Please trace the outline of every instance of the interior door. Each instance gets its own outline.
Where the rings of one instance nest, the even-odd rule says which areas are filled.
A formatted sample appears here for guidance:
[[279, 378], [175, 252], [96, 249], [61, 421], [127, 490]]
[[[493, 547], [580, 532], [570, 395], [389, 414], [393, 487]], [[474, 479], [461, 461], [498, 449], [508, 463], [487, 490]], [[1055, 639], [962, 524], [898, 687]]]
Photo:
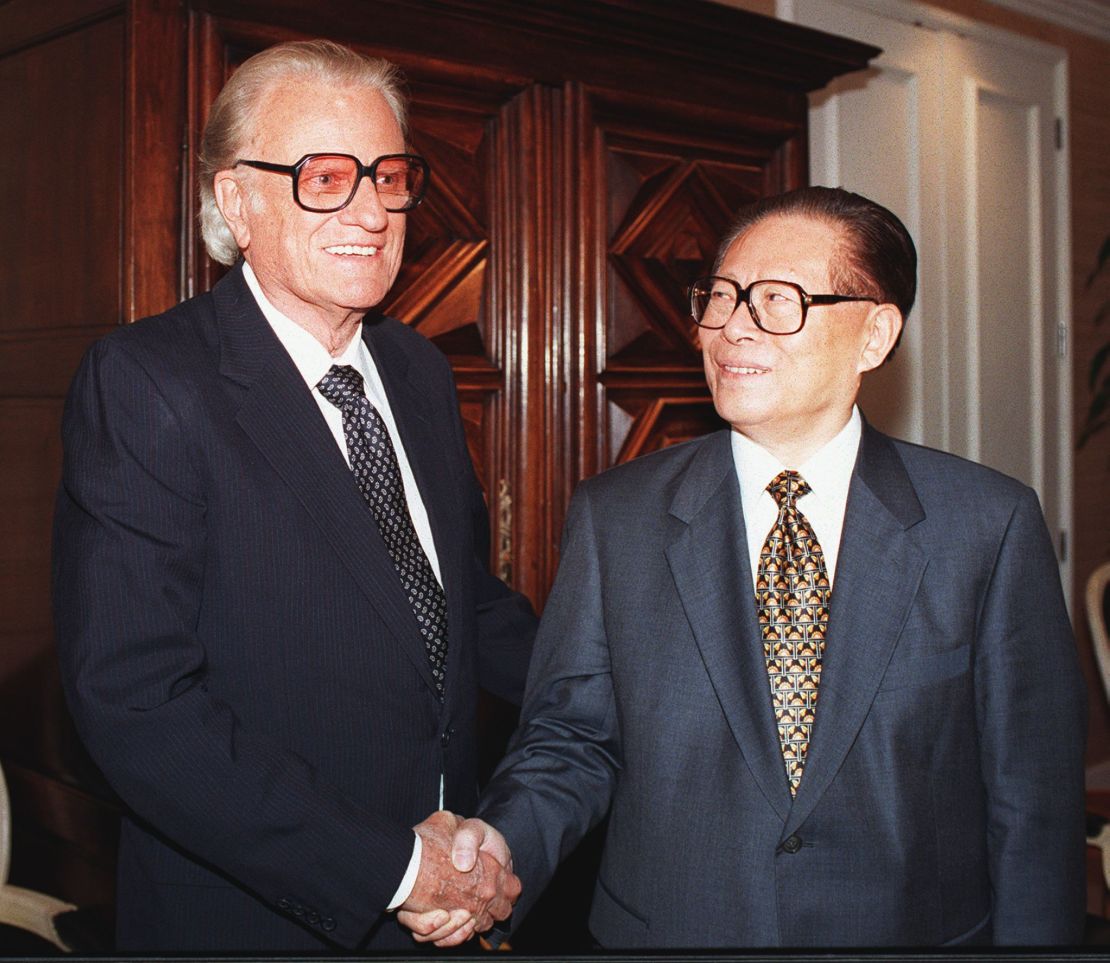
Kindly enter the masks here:
[[840, 185], [877, 199], [902, 217], [919, 245], [919, 297], [894, 362], [866, 379], [860, 402], [871, 422], [897, 435], [977, 460], [1017, 477], [1036, 489], [1057, 542], [1065, 586], [1072, 578], [1066, 548], [1071, 522], [1070, 366], [1067, 344], [1070, 310], [1067, 264], [1067, 165], [1058, 127], [1064, 123], [1066, 60], [1058, 49], [991, 29], [987, 30], [919, 5], [871, 0], [797, 0], [782, 4], [780, 13], [801, 23], [875, 43], [884, 51], [868, 71], [838, 80], [811, 98], [811, 183]]

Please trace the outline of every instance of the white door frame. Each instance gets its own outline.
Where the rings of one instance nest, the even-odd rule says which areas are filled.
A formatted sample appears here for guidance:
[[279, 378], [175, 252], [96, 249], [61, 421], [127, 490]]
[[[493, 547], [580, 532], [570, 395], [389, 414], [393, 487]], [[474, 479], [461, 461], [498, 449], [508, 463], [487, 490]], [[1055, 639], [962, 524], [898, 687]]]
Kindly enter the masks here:
[[[1032, 476], [1025, 479], [1041, 493], [1057, 548], [1066, 598], [1071, 601], [1073, 571], [1068, 540], [1073, 524], [1073, 466], [1071, 340], [1071, 303], [1072, 283], [1069, 182], [1067, 53], [1063, 49], [909, 0], [835, 0], [840, 7], [854, 8], [865, 14], [1009, 51], [1051, 69], [1052, 105], [1058, 127], [1058, 145], [1044, 189], [1055, 191], [1055, 224], [1043, 226], [1043, 234], [1056, 240], [1047, 252], [1041, 236], [1031, 238], [1032, 250], [1048, 257], [1056, 278], [1054, 302], [1039, 309], [1055, 313], [1055, 418], [1050, 426], [1031, 426], [1031, 448], [1041, 447], [1042, 459], [1033, 461]], [[914, 367], [904, 366], [901, 375], [908, 380], [927, 417], [923, 426], [919, 416], [906, 433], [911, 439], [944, 448], [978, 461], [982, 442], [976, 417], [963, 429], [964, 404], [976, 404], [980, 364], [976, 340], [951, 326], [947, 297], [929, 304], [930, 319], [939, 318], [948, 334], [935, 359], [944, 386], [923, 397], [920, 344], [913, 345]], [[951, 250], [976, 251], [978, 244], [975, 215], [956, 208], [952, 216], [915, 217], [916, 211], [905, 212], [922, 256], [922, 294], [929, 299], [931, 285], [942, 285], [945, 293], [973, 294], [979, 279], [944, 255], [957, 221], [962, 234]], [[836, 107], [825, 97], [825, 106], [811, 111], [811, 182], [841, 184], [841, 159], [836, 139], [827, 133]], [[946, 124], [974, 124], [974, 99], [983, 90], [967, 84], [945, 104]], [[954, 205], [975, 185], [967, 181], [970, 172], [949, 163], [941, 176], [942, 190]], [[795, 0], [777, 0], [776, 11], [781, 19], [805, 23], [796, 14]], [[1052, 431], [1057, 441], [1054, 463], [1045, 464], [1045, 431]], [[918, 170], [936, 166], [935, 154], [923, 142]], [[1048, 361], [1031, 345], [1031, 363]], [[906, 337], [921, 337], [911, 321]], [[976, 321], [974, 315], [965, 318], [973, 335]], [[1045, 489], [1055, 489], [1055, 499], [1045, 499]], [[837, 31], [851, 36], [850, 24]], [[1039, 411], [1035, 392], [1030, 406]], [[884, 67], [881, 54], [874, 65]], [[952, 364], [962, 354], [965, 362]], [[855, 37], [868, 43], [867, 35]], [[1055, 480], [1045, 477], [1054, 470]]]

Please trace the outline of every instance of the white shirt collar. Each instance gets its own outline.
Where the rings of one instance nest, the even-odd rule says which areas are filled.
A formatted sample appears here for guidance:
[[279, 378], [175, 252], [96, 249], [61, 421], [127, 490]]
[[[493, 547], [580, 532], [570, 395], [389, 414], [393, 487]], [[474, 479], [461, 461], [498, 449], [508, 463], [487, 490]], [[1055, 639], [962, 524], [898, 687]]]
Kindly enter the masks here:
[[442, 580], [437, 552], [428, 514], [376, 363], [363, 337], [362, 325], [341, 354], [335, 358], [307, 331], [275, 307], [265, 296], [252, 269], [245, 263], [243, 267], [244, 278], [262, 313], [304, 379], [339, 450], [350, 464], [342, 412], [321, 395], [317, 385], [333, 364], [353, 366], [362, 376], [366, 395], [383, 419], [392, 441], [402, 478], [407, 503], [415, 530], [436, 576]]
[[799, 504], [813, 528], [823, 549], [830, 580], [834, 579], [849, 490], [862, 434], [862, 417], [854, 405], [849, 420], [837, 435], [801, 465], [787, 465], [756, 443], [734, 431], [731, 436], [734, 462], [740, 488], [753, 584], [763, 541], [778, 513], [776, 504], [766, 488], [770, 481], [784, 469], [796, 468], [810, 486], [811, 492], [799, 499]]
[[754, 502], [765, 490], [770, 481], [785, 469], [796, 469], [809, 485], [813, 494], [823, 501], [834, 503], [845, 503], [855, 463], [862, 431], [862, 421], [858, 406], [853, 406], [849, 419], [841, 431], [801, 465], [786, 465], [763, 447], [736, 431], [731, 434], [733, 453], [744, 503]]
[[284, 314], [267, 299], [249, 263], [243, 262], [243, 276], [261, 311], [309, 387], [313, 389], [334, 364], [353, 365], [365, 375], [364, 366], [361, 362], [362, 332], [361, 323], [357, 332], [340, 356], [334, 358], [321, 343], [304, 328]]

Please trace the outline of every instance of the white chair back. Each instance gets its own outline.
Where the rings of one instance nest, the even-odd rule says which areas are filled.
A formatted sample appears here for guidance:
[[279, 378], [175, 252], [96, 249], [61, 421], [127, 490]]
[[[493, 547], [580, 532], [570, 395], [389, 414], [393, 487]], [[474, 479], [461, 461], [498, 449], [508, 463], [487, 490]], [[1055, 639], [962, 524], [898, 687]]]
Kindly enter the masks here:
[[7, 883], [10, 869], [11, 839], [11, 822], [9, 797], [2, 767], [0, 765], [0, 888]]
[[1105, 614], [1105, 596], [1110, 579], [1110, 560], [1097, 567], [1087, 581], [1085, 597], [1085, 607], [1097, 664], [1099, 669], [1106, 698], [1110, 701], [1110, 641]]

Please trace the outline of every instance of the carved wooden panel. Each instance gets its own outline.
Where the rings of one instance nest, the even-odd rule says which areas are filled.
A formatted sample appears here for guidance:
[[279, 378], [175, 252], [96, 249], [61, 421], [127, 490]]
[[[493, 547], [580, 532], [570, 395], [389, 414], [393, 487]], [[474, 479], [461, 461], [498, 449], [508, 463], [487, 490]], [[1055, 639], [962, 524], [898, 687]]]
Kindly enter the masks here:
[[489, 110], [475, 110], [461, 90], [430, 92], [425, 87], [425, 100], [415, 93], [410, 115], [410, 141], [412, 149], [426, 158], [433, 173], [428, 195], [422, 206], [408, 216], [405, 255], [399, 277], [381, 309], [420, 330], [450, 357], [457, 379], [471, 453], [486, 492], [497, 470], [493, 463], [487, 418], [504, 381], [499, 361], [499, 318], [490, 318], [487, 295], [490, 241], [487, 171], [487, 133], [493, 119]]
[[[425, 202], [408, 216], [404, 260], [395, 285], [380, 308], [414, 327], [445, 351], [454, 369], [468, 445], [490, 507], [492, 562], [498, 574], [539, 602], [545, 589], [546, 571], [530, 564], [522, 547], [536, 540], [537, 504], [528, 497], [531, 481], [543, 475], [540, 449], [515, 446], [514, 440], [527, 430], [542, 433], [541, 406], [531, 403], [538, 385], [530, 385], [526, 331], [541, 329], [540, 315], [550, 309], [551, 293], [524, 283], [517, 266], [542, 265], [547, 255], [537, 247], [548, 243], [544, 217], [534, 199], [551, 177], [550, 170], [536, 169], [545, 148], [557, 135], [551, 104], [557, 93], [514, 76], [415, 60], [402, 49], [352, 44], [370, 54], [387, 56], [404, 67], [410, 96], [409, 139], [412, 149], [426, 157], [433, 174]], [[239, 63], [277, 38], [266, 27], [202, 15], [197, 26], [201, 41], [194, 53], [198, 73], [196, 117], [202, 119], [222, 84]], [[194, 237], [197, 291], [211, 285], [219, 274]], [[192, 133], [199, 139], [202, 123]]]
[[544, 316], [553, 309], [550, 294], [538, 282], [549, 257], [545, 249], [550, 242], [542, 190], [550, 182], [549, 151], [556, 135], [553, 90], [519, 80], [475, 75], [471, 71], [441, 73], [415, 65], [409, 69], [412, 96], [410, 136], [414, 149], [426, 156], [434, 173], [427, 201], [410, 218], [404, 266], [383, 309], [418, 328], [447, 354], [454, 370], [471, 453], [490, 508], [492, 560], [496, 573], [538, 602], [545, 592], [544, 573], [531, 564], [526, 547], [537, 540], [536, 526], [543, 521], [542, 504], [534, 500], [534, 482], [545, 474], [541, 449], [517, 443], [532, 432], [541, 437], [543, 406], [538, 403], [544, 376], [529, 348], [546, 327]]
[[595, 327], [598, 365], [595, 374], [602, 388], [595, 414], [599, 424], [598, 469], [719, 427], [705, 384], [695, 325], [690, 318], [686, 292], [691, 281], [711, 268], [719, 241], [740, 206], [768, 193], [800, 185], [803, 176], [798, 166], [800, 130], [796, 125], [768, 123], [766, 119], [746, 124], [743, 114], [674, 103], [648, 106], [633, 99], [583, 91], [596, 147], [594, 176], [606, 198], [605, 247], [597, 253], [606, 315]]
[[[618, 91], [570, 83], [563, 94], [565, 178], [560, 186], [562, 265], [565, 274], [558, 334], [547, 347], [550, 371], [560, 374], [557, 384], [548, 379], [554, 453], [547, 463], [550, 493], [546, 531], [558, 533], [573, 486], [581, 479], [620, 462], [720, 427], [704, 379], [701, 358], [685, 295], [690, 281], [709, 270], [719, 241], [742, 203], [805, 182], [805, 128], [797, 115], [752, 112], [693, 100], [648, 98], [628, 90]], [[535, 545], [548, 578], [553, 577], [558, 561], [557, 537]]]

